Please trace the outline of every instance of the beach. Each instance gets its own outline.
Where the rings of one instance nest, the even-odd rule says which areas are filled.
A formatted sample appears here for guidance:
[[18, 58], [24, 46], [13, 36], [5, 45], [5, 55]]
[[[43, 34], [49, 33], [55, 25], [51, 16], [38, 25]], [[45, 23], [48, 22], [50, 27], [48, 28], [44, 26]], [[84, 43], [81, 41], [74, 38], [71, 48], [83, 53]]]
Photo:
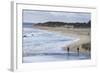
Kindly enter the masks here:
[[[91, 50], [86, 50], [86, 49], [82, 47], [82, 45], [90, 42], [90, 35], [89, 30], [91, 29], [79, 29], [73, 28], [75, 29], [70, 28], [58, 27], [47, 27], [39, 26], [36, 26], [32, 27], [24, 27], [23, 30], [23, 63], [41, 62], [48, 61], [57, 61], [57, 60], [61, 61], [68, 60], [78, 60], [89, 59], [91, 58], [90, 51]], [[69, 51], [68, 49], [69, 47]]]
[[91, 59], [91, 13], [84, 12], [80, 12], [72, 11], [74, 12], [64, 11], [52, 11], [38, 10], [40, 11], [34, 10], [24, 10], [23, 13], [23, 19], [22, 24], [23, 22], [22, 31], [22, 49], [23, 47], [22, 54], [22, 58], [23, 56], [22, 62], [25, 63], [40, 62], [53, 61], [78, 60], [84, 60]]
[[68, 46], [69, 45], [64, 46], [63, 49], [67, 51], [67, 47], [71, 48], [70, 49], [70, 51], [75, 52], [77, 52], [77, 48], [79, 48], [79, 51], [85, 53], [83, 52], [87, 53], [85, 52], [90, 53], [90, 50], [87, 50], [81, 46], [84, 44], [86, 44], [91, 42], [91, 33], [90, 35], [91, 29], [89, 28], [71, 28], [59, 27], [55, 27], [41, 26], [33, 26], [33, 28], [37, 28], [43, 30], [49, 31], [50, 32], [54, 32], [58, 33], [67, 37], [67, 36], [76, 38], [80, 38], [79, 39], [77, 42], [73, 43]]

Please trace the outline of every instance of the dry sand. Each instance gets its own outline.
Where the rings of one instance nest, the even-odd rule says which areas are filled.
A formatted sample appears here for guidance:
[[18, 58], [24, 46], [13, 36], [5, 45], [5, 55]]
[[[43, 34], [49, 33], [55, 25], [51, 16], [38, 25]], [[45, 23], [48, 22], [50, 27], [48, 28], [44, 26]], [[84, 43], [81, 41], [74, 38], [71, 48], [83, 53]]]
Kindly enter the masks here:
[[80, 48], [80, 52], [87, 52], [87, 53], [91, 51], [86, 50], [80, 46], [83, 44], [92, 42], [91, 41], [91, 36], [90, 32], [91, 34], [91, 29], [89, 28], [72, 28], [58, 27], [48, 27], [44, 26], [46, 27], [42, 26], [36, 26], [33, 28], [38, 28], [44, 30], [46, 30], [54, 32], [67, 36], [79, 38], [80, 40], [68, 46], [64, 46], [63, 49], [66, 50], [67, 50], [67, 47], [71, 48], [70, 49], [70, 51], [75, 51], [73, 52], [77, 51], [78, 46]]

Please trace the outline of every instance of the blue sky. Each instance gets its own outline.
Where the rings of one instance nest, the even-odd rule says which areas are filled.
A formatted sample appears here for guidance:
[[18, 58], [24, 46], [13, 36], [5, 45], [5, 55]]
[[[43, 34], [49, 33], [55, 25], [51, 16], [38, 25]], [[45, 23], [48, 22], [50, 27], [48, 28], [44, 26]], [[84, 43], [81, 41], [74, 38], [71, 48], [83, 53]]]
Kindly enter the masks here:
[[41, 11], [27, 10], [23, 10], [23, 22], [32, 23], [41, 23], [45, 22], [52, 21], [67, 22], [89, 22], [87, 21], [91, 20], [91, 14], [89, 13], [84, 13], [80, 12], [82, 13], [70, 12], [61, 12], [47, 11]]

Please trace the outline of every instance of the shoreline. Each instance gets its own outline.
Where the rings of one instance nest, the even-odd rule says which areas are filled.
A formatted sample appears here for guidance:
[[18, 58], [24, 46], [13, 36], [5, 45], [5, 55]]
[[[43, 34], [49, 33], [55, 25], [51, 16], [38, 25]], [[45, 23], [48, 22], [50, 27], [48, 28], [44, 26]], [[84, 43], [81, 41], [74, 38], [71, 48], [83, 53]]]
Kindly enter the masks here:
[[79, 48], [79, 51], [85, 53], [83, 52], [87, 53], [85, 52], [90, 53], [90, 51], [88, 50], [86, 50], [83, 48], [82, 47], [83, 44], [90, 43], [90, 37], [91, 39], [90, 34], [90, 29], [86, 29], [74, 28], [67, 28], [67, 29], [63, 27], [52, 27], [42, 26], [44, 27], [40, 26], [33, 26], [33, 28], [37, 28], [42, 30], [46, 30], [46, 31], [58, 33], [62, 35], [70, 37], [79, 38], [79, 41], [75, 42], [68, 46], [64, 46], [63, 49], [67, 51], [67, 47], [71, 48], [70, 49], [70, 51], [75, 52], [77, 52], [77, 48]]

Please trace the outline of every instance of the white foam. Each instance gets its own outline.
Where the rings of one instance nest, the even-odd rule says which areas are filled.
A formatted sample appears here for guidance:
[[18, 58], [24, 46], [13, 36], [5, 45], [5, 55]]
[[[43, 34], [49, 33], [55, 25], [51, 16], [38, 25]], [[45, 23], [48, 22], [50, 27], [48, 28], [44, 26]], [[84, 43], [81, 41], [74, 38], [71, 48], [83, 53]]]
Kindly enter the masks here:
[[61, 35], [59, 35], [59, 34], [46, 31], [38, 29], [34, 29], [30, 28], [31, 29], [27, 28], [24, 28], [23, 32], [25, 33], [23, 34], [27, 36], [25, 37], [23, 37], [23, 49], [24, 53], [27, 53], [25, 54], [30, 53], [37, 53], [35, 52], [40, 53], [54, 53], [52, 52], [57, 53], [61, 53], [66, 51], [62, 50], [62, 46], [63, 47], [66, 45], [68, 45], [74, 42], [78, 41], [78, 39], [73, 37], [72, 39], [72, 37], [68, 37]]

